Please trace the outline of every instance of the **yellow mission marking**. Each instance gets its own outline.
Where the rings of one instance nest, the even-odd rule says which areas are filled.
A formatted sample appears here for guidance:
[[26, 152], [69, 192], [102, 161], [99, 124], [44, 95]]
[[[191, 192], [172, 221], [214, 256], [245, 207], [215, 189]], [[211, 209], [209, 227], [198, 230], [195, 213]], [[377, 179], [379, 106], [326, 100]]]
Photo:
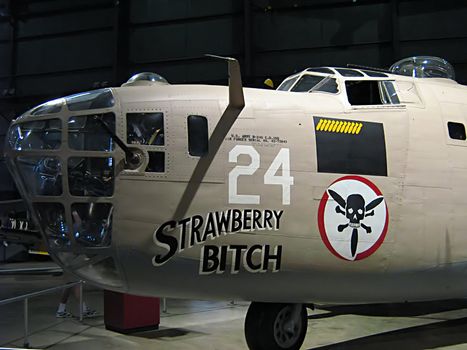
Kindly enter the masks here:
[[359, 122], [358, 127], [356, 131], [357, 136], [360, 132], [363, 126], [363, 125], [364, 124], [360, 123]]
[[316, 130], [319, 131], [320, 131], [323, 123], [324, 123], [324, 120], [322, 119], [321, 118], [318, 124], [317, 123]]
[[337, 133], [342, 132], [342, 130], [345, 124], [345, 122], [339, 121], [338, 126], [336, 130]]
[[322, 131], [326, 131], [329, 123], [331, 122], [329, 120], [325, 120], [321, 129]]
[[353, 134], [358, 135], [363, 128], [363, 123], [332, 120], [324, 119], [320, 119], [316, 127], [316, 131], [332, 132], [348, 134]]
[[357, 123], [355, 123], [355, 125], [352, 130], [352, 134], [356, 134], [356, 132], [358, 128], [359, 124]]
[[345, 129], [343, 131], [344, 133], [348, 133], [350, 126], [351, 128], [351, 124], [350, 122], [346, 122]]
[[339, 122], [337, 121], [336, 121], [333, 126], [332, 130], [330, 131], [335, 132], [336, 132], [337, 127], [339, 126]]

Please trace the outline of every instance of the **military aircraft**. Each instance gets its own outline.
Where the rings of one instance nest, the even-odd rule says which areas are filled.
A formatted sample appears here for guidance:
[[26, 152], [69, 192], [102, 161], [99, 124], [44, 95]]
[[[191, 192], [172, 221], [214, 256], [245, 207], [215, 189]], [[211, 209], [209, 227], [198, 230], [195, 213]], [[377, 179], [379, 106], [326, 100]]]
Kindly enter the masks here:
[[245, 320], [245, 338], [250, 349], [299, 349], [307, 330], [307, 308], [314, 303], [351, 304], [434, 300], [464, 297], [467, 291], [467, 215], [467, 196], [464, 190], [467, 179], [467, 88], [455, 82], [452, 65], [439, 58], [415, 57], [401, 61], [388, 71], [362, 67], [310, 68], [285, 79], [276, 90], [243, 88], [239, 64], [234, 58], [216, 58], [228, 61], [230, 86], [172, 85], [155, 73], [140, 73], [120, 87], [95, 90], [51, 101], [30, 110], [11, 123], [6, 142], [7, 163], [48, 244], [49, 252], [64, 268], [103, 288], [140, 295], [252, 301]]

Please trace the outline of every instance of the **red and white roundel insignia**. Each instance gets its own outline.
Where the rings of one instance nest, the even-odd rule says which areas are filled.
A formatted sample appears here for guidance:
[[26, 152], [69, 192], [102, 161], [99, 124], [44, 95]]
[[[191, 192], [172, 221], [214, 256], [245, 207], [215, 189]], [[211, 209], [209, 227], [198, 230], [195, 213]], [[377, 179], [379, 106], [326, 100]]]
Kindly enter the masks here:
[[380, 190], [368, 179], [358, 176], [347, 176], [339, 179], [329, 186], [321, 200], [318, 212], [318, 224], [322, 239], [328, 249], [335, 255], [340, 258], [351, 261], [360, 260], [366, 258], [375, 252], [384, 241], [388, 227], [388, 209], [384, 198]]

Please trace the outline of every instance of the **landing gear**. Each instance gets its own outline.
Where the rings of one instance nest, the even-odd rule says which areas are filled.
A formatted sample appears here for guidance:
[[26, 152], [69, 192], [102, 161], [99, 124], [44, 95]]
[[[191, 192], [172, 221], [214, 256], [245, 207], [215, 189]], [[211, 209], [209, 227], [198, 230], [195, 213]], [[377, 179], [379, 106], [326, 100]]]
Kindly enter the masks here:
[[307, 312], [305, 306], [301, 304], [288, 304], [252, 302], [248, 310], [245, 322], [245, 335], [248, 346], [250, 350], [298, 350], [303, 343], [307, 329]]

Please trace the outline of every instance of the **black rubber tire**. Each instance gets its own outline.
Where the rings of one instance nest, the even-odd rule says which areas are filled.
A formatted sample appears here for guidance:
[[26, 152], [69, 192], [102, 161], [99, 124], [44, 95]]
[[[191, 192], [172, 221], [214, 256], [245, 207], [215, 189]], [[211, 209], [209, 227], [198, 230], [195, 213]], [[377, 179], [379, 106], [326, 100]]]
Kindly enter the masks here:
[[252, 302], [248, 310], [245, 321], [245, 335], [247, 344], [250, 350], [299, 350], [302, 345], [305, 338], [308, 323], [307, 316], [307, 312], [304, 306], [301, 307], [300, 318], [301, 327], [300, 332], [295, 342], [291, 345], [287, 347], [282, 347], [276, 340], [274, 333], [275, 322], [279, 315], [285, 308], [289, 308], [292, 304], [266, 303]]

